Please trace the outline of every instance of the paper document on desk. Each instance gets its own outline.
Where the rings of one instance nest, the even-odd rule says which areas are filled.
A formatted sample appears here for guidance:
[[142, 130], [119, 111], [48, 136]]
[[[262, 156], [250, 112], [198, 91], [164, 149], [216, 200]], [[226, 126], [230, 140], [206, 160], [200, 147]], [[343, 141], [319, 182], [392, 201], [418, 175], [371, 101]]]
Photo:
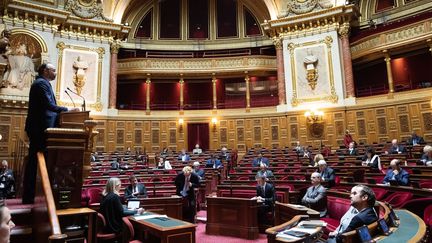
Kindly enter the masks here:
[[287, 204], [287, 205], [300, 209], [305, 209], [306, 207], [302, 205], [294, 204]]
[[327, 225], [328, 224], [324, 221], [320, 220], [305, 220], [307, 221], [302, 221], [297, 225], [300, 227], [309, 228], [322, 227], [326, 227]]
[[150, 215], [143, 215], [133, 216], [135, 220], [142, 220], [154, 218], [168, 218], [168, 216], [166, 215], [152, 214]]

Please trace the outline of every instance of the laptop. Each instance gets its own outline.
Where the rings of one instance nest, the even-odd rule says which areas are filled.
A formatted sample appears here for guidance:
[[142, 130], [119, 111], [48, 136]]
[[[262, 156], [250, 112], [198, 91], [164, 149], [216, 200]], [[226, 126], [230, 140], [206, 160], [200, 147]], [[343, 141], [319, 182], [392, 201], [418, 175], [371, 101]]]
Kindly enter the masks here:
[[127, 206], [128, 209], [138, 209], [140, 206], [140, 201], [138, 200], [129, 200]]
[[368, 243], [373, 242], [372, 236], [370, 234], [368, 227], [365, 225], [356, 229], [358, 236], [360, 240], [360, 242], [364, 243]]

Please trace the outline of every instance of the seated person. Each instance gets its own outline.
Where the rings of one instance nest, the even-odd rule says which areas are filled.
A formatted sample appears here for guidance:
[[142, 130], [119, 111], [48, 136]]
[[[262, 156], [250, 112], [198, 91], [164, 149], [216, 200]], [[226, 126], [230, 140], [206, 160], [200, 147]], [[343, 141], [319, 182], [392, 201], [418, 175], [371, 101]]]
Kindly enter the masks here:
[[158, 167], [157, 165], [158, 169], [171, 170], [172, 168], [172, 167], [169, 161], [164, 159], [165, 158], [161, 157], [159, 158]]
[[422, 156], [420, 161], [425, 165], [428, 166], [432, 166], [432, 146], [428, 145], [426, 145], [423, 150], [424, 154]]
[[346, 130], [344, 137], [343, 143], [344, 143], [345, 148], [349, 148], [348, 147], [351, 142], [355, 142], [350, 133], [349, 134], [349, 130]]
[[194, 150], [193, 148], [193, 152], [191, 153], [196, 154], [198, 155], [202, 153], [202, 149], [200, 148], [199, 144], [196, 144]]
[[316, 154], [314, 157], [313, 162], [313, 166], [316, 167], [318, 166], [318, 162], [321, 160], [324, 160], [324, 156], [321, 154]]
[[186, 163], [190, 161], [190, 157], [189, 154], [187, 154], [185, 149], [182, 149], [180, 154], [178, 156], [178, 160], [184, 162], [182, 163]]
[[417, 135], [415, 131], [412, 131], [412, 132], [411, 136], [407, 142], [409, 145], [414, 146], [420, 145], [425, 143], [424, 139], [423, 138], [423, 137]]
[[230, 153], [229, 153], [227, 148], [226, 147], [222, 147], [221, 150], [219, 157], [220, 160], [230, 161], [231, 158]]
[[141, 208], [133, 210], [129, 210], [121, 204], [120, 193], [121, 183], [120, 179], [115, 177], [111, 177], [107, 182], [106, 186], [102, 193], [103, 197], [100, 206], [100, 210], [99, 210], [104, 217], [106, 221], [106, 226], [104, 230], [105, 233], [112, 233], [121, 234], [123, 228], [123, 224], [122, 217], [137, 214], [142, 214], [145, 210]]
[[346, 155], [351, 156], [358, 156], [358, 151], [355, 147], [355, 143], [353, 142], [351, 142], [351, 144], [350, 142], [347, 150]]
[[296, 143], [296, 147], [294, 149], [297, 155], [299, 156], [303, 156], [304, 152], [303, 148], [300, 144], [300, 141], [297, 141]]
[[216, 169], [223, 168], [223, 164], [219, 159], [218, 160], [214, 154], [212, 154], [210, 159], [207, 160], [206, 165], [207, 168], [212, 168]]
[[328, 157], [329, 157], [329, 156], [331, 153], [331, 149], [323, 144], [321, 146], [320, 152], [323, 156]]
[[116, 160], [115, 160], [111, 162], [111, 170], [118, 170], [120, 167], [120, 165], [118, 161]]
[[138, 179], [133, 175], [132, 174], [129, 178], [130, 185], [126, 187], [124, 194], [126, 199], [132, 199], [140, 197], [145, 198], [147, 198], [147, 194], [146, 187], [145, 188], [144, 184], [138, 183]]
[[164, 157], [165, 158], [169, 156], [170, 154], [170, 152], [168, 148], [167, 147], [163, 148], [163, 149], [160, 153], [160, 157]]
[[263, 177], [261, 176], [266, 176], [266, 178], [270, 178], [273, 179], [274, 177], [274, 175], [271, 170], [268, 170], [268, 166], [267, 168], [266, 164], [260, 164], [260, 170], [258, 171], [256, 176]]
[[259, 176], [256, 176], [257, 185], [256, 188], [256, 196], [251, 199], [253, 200], [257, 200], [257, 202], [261, 205], [258, 209], [258, 222], [261, 222], [266, 225], [270, 225], [272, 223], [268, 220], [267, 215], [268, 212], [273, 212], [274, 203], [276, 199], [275, 190], [272, 184], [268, 183], [267, 184], [267, 179], [268, 178], [263, 175]]
[[365, 166], [369, 166], [373, 168], [381, 170], [382, 169], [381, 166], [380, 157], [376, 154], [374, 149], [372, 147], [368, 147], [370, 148], [367, 148], [364, 156], [362, 160], [362, 165]]
[[200, 162], [196, 161], [193, 164], [193, 172], [198, 175], [200, 181], [204, 180], [205, 178], [205, 173], [204, 169], [200, 168]]
[[400, 160], [396, 159], [393, 159], [390, 163], [390, 167], [387, 171], [386, 175], [383, 180], [384, 185], [385, 184], [390, 184], [391, 181], [393, 181], [399, 185], [404, 186], [408, 186], [410, 182], [409, 181], [409, 173], [405, 170], [400, 167]]
[[321, 180], [325, 182], [328, 182], [328, 186], [330, 187], [335, 185], [335, 172], [332, 168], [328, 167], [326, 161], [324, 160], [320, 160], [318, 163], [318, 172], [319, 172], [321, 176]]
[[305, 204], [305, 206], [313, 209], [320, 212], [320, 217], [324, 217], [326, 215], [327, 211], [327, 205], [326, 188], [325, 188], [320, 184], [321, 182], [321, 174], [317, 172], [313, 172], [311, 176], [311, 182], [312, 186], [308, 188], [304, 196], [301, 201], [304, 206]]
[[269, 164], [269, 160], [267, 158], [263, 157], [263, 156], [262, 152], [259, 152], [258, 155], [258, 157], [253, 160], [252, 166], [254, 167], [258, 167], [262, 164], [265, 164], [268, 168]]
[[3, 160], [0, 169], [0, 199], [5, 198], [13, 198], [15, 195], [15, 182], [13, 172], [11, 169], [8, 169], [8, 162], [5, 160]]
[[385, 154], [397, 154], [406, 153], [406, 148], [403, 146], [398, 144], [398, 143], [397, 139], [393, 139], [391, 143], [391, 148], [390, 146], [389, 150], [385, 151]]
[[377, 214], [374, 209], [376, 199], [375, 194], [372, 189], [364, 185], [355, 185], [351, 190], [350, 199], [351, 197], [351, 206], [341, 219], [340, 224], [336, 229], [336, 230], [330, 233], [327, 242], [342, 242], [341, 235], [342, 234], [353, 230], [364, 225], [368, 225], [378, 220]]

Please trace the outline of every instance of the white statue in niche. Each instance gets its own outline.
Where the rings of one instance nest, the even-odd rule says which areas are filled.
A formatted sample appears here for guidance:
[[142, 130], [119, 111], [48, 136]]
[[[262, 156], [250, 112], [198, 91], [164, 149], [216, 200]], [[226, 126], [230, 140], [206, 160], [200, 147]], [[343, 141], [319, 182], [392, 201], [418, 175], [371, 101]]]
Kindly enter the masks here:
[[312, 53], [310, 49], [307, 49], [307, 54], [304, 58], [304, 62], [306, 70], [306, 78], [308, 82], [308, 83], [312, 90], [315, 90], [315, 88], [317, 84], [318, 74], [318, 70], [316, 67], [318, 62], [318, 58], [314, 55]]
[[21, 43], [14, 49], [7, 47], [5, 55], [7, 57], [9, 64], [9, 68], [5, 73], [3, 78], [3, 82], [6, 87], [22, 90], [25, 88], [29, 88], [31, 84], [35, 78], [35, 69], [33, 61], [30, 57], [26, 56], [27, 54], [27, 48], [26, 44]]
[[81, 56], [78, 56], [76, 60], [73, 63], [74, 74], [73, 81], [76, 91], [79, 95], [81, 95], [82, 89], [84, 86], [87, 78], [86, 75], [86, 70], [88, 69], [89, 65], [90, 64], [86, 61], [84, 59], [83, 61]]

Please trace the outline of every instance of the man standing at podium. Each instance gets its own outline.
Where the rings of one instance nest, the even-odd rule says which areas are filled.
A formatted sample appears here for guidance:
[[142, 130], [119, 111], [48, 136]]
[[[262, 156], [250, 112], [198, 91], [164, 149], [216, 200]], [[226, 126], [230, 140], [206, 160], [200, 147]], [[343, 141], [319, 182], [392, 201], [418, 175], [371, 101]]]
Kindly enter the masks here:
[[262, 174], [258, 174], [256, 177], [257, 184], [256, 189], [256, 197], [253, 197], [252, 200], [256, 200], [261, 205], [258, 209], [258, 223], [261, 230], [261, 226], [271, 226], [273, 220], [269, 218], [269, 213], [272, 213], [273, 211], [275, 199], [275, 189], [273, 185], [269, 183], [267, 183], [267, 179], [266, 175]]
[[25, 173], [23, 185], [23, 196], [22, 200], [23, 204], [31, 204], [34, 202], [37, 166], [37, 152], [41, 151], [45, 151], [46, 145], [46, 141], [45, 130], [56, 126], [58, 121], [58, 115], [60, 112], [69, 111], [66, 107], [57, 106], [55, 96], [50, 82], [56, 78], [56, 70], [53, 64], [45, 63], [38, 68], [38, 76], [31, 86], [30, 91], [28, 112], [25, 126], [25, 130], [29, 138], [30, 145], [29, 148], [29, 155], [27, 163], [25, 167]]

